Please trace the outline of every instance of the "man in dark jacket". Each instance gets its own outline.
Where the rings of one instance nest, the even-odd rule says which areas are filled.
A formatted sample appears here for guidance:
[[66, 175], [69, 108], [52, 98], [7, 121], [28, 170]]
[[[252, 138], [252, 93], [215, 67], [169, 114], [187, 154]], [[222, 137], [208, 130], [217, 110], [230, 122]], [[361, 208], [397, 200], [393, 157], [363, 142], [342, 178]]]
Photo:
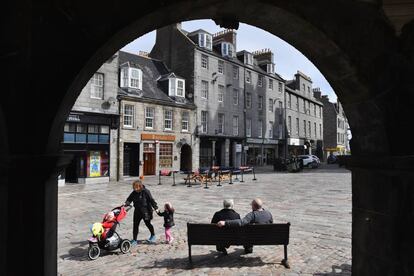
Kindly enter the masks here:
[[[239, 227], [250, 224], [269, 224], [273, 223], [272, 214], [268, 211], [263, 208], [263, 203], [261, 199], [257, 198], [252, 201], [251, 205], [252, 209], [252, 212], [248, 213], [243, 219], [223, 220], [220, 221], [216, 224], [220, 227]], [[244, 245], [245, 253], [248, 254], [253, 252], [253, 246], [249, 245]]]
[[[233, 208], [234, 206], [234, 201], [231, 199], [225, 199], [223, 202], [223, 209], [215, 213], [212, 219], [211, 223], [217, 223], [220, 221], [231, 220], [240, 219], [240, 215], [236, 212], [235, 212]], [[228, 250], [229, 246], [227, 245], [216, 245], [217, 252], [218, 251], [227, 254], [227, 252], [226, 247]]]
[[153, 209], [158, 210], [157, 204], [151, 194], [149, 190], [145, 188], [145, 187], [140, 180], [138, 180], [133, 182], [133, 191], [128, 197], [124, 205], [130, 205], [132, 201], [134, 205], [133, 228], [133, 239], [130, 243], [134, 245], [137, 244], [137, 237], [139, 230], [139, 225], [142, 219], [144, 222], [151, 234], [150, 238], [148, 240], [149, 242], [154, 243], [156, 239], [153, 226], [151, 223], [153, 216]]

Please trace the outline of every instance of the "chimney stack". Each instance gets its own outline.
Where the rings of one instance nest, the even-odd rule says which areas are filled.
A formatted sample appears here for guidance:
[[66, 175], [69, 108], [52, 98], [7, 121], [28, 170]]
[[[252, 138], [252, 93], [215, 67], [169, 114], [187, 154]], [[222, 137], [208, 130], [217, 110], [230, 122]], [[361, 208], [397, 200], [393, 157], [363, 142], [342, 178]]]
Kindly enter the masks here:
[[223, 42], [227, 42], [232, 44], [236, 52], [237, 50], [237, 33], [235, 30], [231, 29], [227, 29], [213, 34], [213, 45], [219, 44], [219, 43]]

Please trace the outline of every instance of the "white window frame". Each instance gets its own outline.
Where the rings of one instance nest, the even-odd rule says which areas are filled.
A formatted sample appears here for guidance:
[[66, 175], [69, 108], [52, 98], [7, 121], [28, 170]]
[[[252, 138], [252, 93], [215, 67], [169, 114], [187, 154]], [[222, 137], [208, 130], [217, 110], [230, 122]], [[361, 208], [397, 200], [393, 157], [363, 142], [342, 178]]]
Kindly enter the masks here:
[[[177, 77], [176, 82], [176, 91], [175, 95], [179, 97], [185, 97], [185, 81], [182, 79], [178, 79]], [[180, 89], [179, 84], [182, 83], [182, 87]], [[180, 92], [181, 89], [181, 94]]]
[[[142, 72], [143, 71], [138, 68], [128, 67], [123, 67], [121, 70], [121, 87], [126, 88], [132, 88], [142, 90]], [[132, 77], [133, 73], [137, 73], [137, 77]]]
[[[169, 130], [170, 132], [173, 128], [173, 110], [169, 109], [164, 109], [164, 130]], [[169, 126], [166, 125], [170, 124], [169, 125]]]
[[233, 98], [232, 96], [233, 100], [233, 105], [239, 105], [239, 90], [237, 89], [233, 89], [233, 96], [232, 94]]
[[220, 134], [224, 134], [225, 122], [225, 114], [223, 113], [218, 113], [218, 126], [217, 133]]
[[201, 68], [205, 69], [209, 69], [209, 56], [204, 54], [201, 54]]
[[232, 126], [234, 127], [232, 127], [233, 131], [233, 136], [238, 136], [239, 134], [239, 117], [237, 116], [233, 116]]
[[182, 111], [181, 117], [182, 115], [181, 120], [181, 131], [184, 132], [188, 132], [189, 130], [189, 113], [188, 111], [184, 111], [183, 113]]
[[208, 111], [201, 111], [201, 133], [207, 133], [208, 131]]
[[249, 53], [245, 53], [245, 60], [247, 65], [253, 65], [253, 55]]
[[218, 102], [222, 103], [223, 101], [224, 103], [224, 89], [225, 89], [223, 85], [218, 85], [218, 99], [217, 97]]
[[208, 96], [209, 92], [209, 85], [208, 81], [202, 80], [201, 81], [201, 98], [204, 99], [208, 99], [209, 95]]
[[251, 125], [252, 121], [251, 119], [246, 119], [246, 137], [251, 137], [252, 123]]
[[263, 134], [263, 122], [262, 120], [258, 120], [258, 138], [262, 138]]
[[[124, 104], [123, 107], [124, 110], [123, 115], [123, 126], [126, 128], [133, 128], [134, 126], [134, 122], [135, 106], [131, 104]], [[127, 112], [127, 107], [130, 108], [130, 114], [128, 110]], [[130, 121], [130, 124], [125, 123], [128, 121]]]
[[222, 42], [221, 45], [221, 50], [222, 56], [224, 56], [233, 57], [234, 53], [234, 45], [229, 42]]
[[[147, 107], [149, 106], [145, 107], [145, 129], [154, 129], [155, 115], [155, 108], [153, 107]], [[151, 124], [148, 123], [151, 122]]]
[[251, 83], [251, 78], [252, 76], [251, 71], [246, 71], [246, 81], [247, 83]]
[[200, 47], [205, 48], [211, 50], [212, 50], [212, 36], [209, 34], [203, 33], [199, 33], [198, 35], [198, 39], [199, 45]]
[[250, 109], [252, 106], [252, 94], [250, 93], [246, 93], [246, 108]]
[[274, 64], [273, 63], [269, 63], [268, 65], [267, 63], [267, 73], [269, 74], [273, 74], [274, 72]]
[[103, 99], [104, 95], [104, 74], [98, 72], [94, 74], [90, 81], [90, 98], [97, 99]]
[[220, 60], [218, 60], [218, 73], [220, 74], [224, 74], [224, 68], [225, 64], [224, 61]]

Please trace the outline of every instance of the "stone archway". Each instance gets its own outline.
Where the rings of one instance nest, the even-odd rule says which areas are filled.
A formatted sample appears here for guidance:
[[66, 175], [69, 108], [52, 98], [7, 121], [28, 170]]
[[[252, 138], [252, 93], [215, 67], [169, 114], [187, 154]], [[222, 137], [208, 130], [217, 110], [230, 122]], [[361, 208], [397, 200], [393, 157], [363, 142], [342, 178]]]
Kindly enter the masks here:
[[183, 144], [181, 148], [180, 161], [180, 170], [183, 171], [192, 171], [192, 151], [191, 146], [187, 144]]
[[[10, 274], [37, 271], [43, 274], [56, 275], [56, 231], [57, 199], [56, 176], [60, 159], [60, 137], [65, 119], [82, 88], [99, 66], [117, 50], [137, 37], [157, 28], [185, 20], [211, 18], [225, 27], [233, 27], [240, 21], [256, 26], [280, 37], [296, 47], [317, 66], [337, 92], [347, 114], [353, 132], [352, 149], [354, 157], [348, 164], [353, 170], [353, 275], [403, 275], [414, 271], [411, 261], [414, 257], [413, 246], [414, 217], [410, 203], [414, 200], [413, 181], [413, 148], [400, 146], [400, 135], [412, 126], [410, 108], [414, 103], [412, 77], [414, 69], [412, 49], [414, 48], [412, 22], [398, 36], [376, 1], [317, 0], [310, 5], [306, 0], [284, 1], [238, 1], [234, 0], [128, 1], [116, 4], [108, 0], [102, 0], [98, 4], [91, 2], [70, 3], [63, 1], [48, 4], [32, 3], [32, 9], [27, 9], [25, 3], [14, 2], [6, 8], [10, 10], [4, 18], [5, 26], [2, 30], [6, 38], [1, 63], [8, 69], [4, 76], [7, 95], [0, 103], [7, 127], [8, 155], [6, 163], [3, 153], [1, 161], [9, 169], [2, 171], [7, 187], [7, 194], [0, 194], [0, 201], [7, 202], [7, 208], [17, 210], [19, 217], [8, 211], [6, 235], [1, 235], [1, 244], [5, 244], [1, 266]], [[24, 224], [40, 225], [31, 234], [39, 238], [27, 249], [22, 238], [24, 231], [13, 226]], [[27, 266], [6, 266], [6, 255], [17, 256], [23, 246], [27, 252], [22, 260]], [[22, 174], [19, 164], [34, 164], [23, 173], [32, 181], [26, 186], [15, 176]], [[30, 208], [45, 215], [39, 221], [22, 211]], [[20, 127], [29, 117], [33, 123]], [[16, 103], [20, 103], [20, 112], [15, 112]]]

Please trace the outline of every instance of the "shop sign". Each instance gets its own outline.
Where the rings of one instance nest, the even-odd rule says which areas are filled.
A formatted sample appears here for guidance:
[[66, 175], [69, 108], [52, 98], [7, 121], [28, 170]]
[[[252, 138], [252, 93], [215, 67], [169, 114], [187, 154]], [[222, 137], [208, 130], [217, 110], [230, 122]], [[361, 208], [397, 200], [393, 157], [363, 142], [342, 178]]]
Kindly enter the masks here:
[[143, 133], [142, 135], [141, 133], [141, 140], [150, 140], [167, 141], [175, 141], [175, 137], [174, 135], [170, 135], [154, 134]]
[[236, 144], [236, 152], [242, 152], [242, 145], [240, 144]]
[[255, 143], [259, 144], [263, 143], [263, 139], [251, 138], [247, 138], [246, 141], [248, 143]]
[[78, 116], [80, 115], [70, 114], [67, 119], [67, 121], [74, 121], [79, 122], [80, 120], [80, 116]]
[[101, 167], [100, 169], [101, 161], [100, 152], [98, 151], [92, 151], [90, 152], [89, 169], [89, 173], [90, 177], [97, 177], [101, 176]]
[[278, 141], [277, 140], [269, 139], [265, 139], [264, 142], [264, 144], [278, 144]]
[[297, 138], [289, 138], [288, 140], [288, 144], [291, 145], [300, 145], [300, 140]]

